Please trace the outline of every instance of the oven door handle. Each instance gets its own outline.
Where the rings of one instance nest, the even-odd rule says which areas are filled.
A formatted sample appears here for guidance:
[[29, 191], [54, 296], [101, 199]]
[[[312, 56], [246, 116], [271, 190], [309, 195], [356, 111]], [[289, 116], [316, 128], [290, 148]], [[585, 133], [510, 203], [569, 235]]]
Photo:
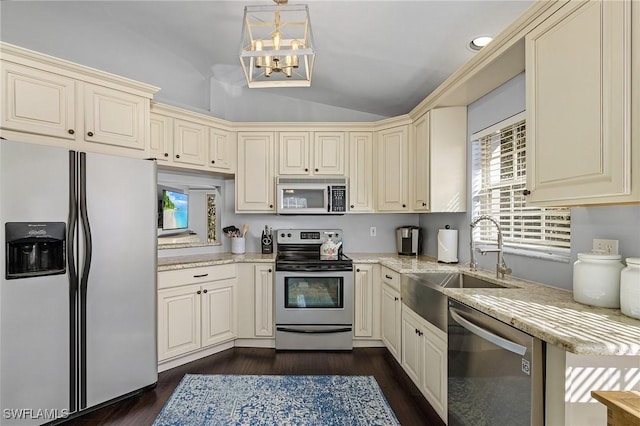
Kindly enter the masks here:
[[286, 332], [304, 334], [327, 334], [334, 333], [351, 332], [353, 328], [349, 327], [336, 328], [326, 329], [310, 329], [296, 328], [280, 327], [276, 327], [277, 331], [281, 331]]
[[526, 353], [527, 348], [517, 343], [497, 335], [477, 325], [462, 317], [455, 308], [448, 308], [452, 319], [461, 326], [470, 332], [504, 349], [522, 356]]

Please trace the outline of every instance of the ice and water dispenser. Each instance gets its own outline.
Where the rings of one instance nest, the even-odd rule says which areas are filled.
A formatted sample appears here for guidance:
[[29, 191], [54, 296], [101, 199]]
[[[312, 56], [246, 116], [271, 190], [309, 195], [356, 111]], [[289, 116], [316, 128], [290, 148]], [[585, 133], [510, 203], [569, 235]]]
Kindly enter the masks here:
[[6, 222], [5, 227], [6, 259], [6, 279], [14, 279], [48, 275], [62, 274], [66, 273], [65, 240], [66, 227], [64, 222]]

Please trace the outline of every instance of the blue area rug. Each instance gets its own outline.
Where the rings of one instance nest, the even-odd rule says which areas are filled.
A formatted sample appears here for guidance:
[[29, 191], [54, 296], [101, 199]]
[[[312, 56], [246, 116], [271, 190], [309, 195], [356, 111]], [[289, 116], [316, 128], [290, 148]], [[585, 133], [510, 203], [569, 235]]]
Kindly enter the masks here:
[[400, 425], [373, 376], [292, 376], [248, 375], [194, 375], [186, 374], [154, 422], [153, 426], [234, 425], [268, 426], [337, 425]]

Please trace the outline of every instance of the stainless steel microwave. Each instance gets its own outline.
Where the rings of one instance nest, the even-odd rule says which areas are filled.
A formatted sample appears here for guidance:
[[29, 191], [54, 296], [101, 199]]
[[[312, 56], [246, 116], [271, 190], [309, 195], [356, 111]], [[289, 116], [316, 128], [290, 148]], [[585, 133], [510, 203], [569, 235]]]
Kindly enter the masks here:
[[348, 188], [348, 179], [344, 177], [277, 177], [276, 182], [277, 206], [276, 210], [277, 214], [343, 214], [347, 212]]

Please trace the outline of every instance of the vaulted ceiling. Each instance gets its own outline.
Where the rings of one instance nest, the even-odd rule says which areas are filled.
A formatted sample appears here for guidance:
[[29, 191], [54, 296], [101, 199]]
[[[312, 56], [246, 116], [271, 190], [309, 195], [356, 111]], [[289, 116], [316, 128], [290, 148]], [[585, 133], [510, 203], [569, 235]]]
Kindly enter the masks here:
[[234, 121], [369, 121], [407, 113], [458, 68], [476, 53], [467, 47], [471, 39], [480, 35], [496, 35], [532, 4], [532, 0], [500, 1], [357, 1], [300, 0], [294, 3], [308, 3], [317, 52], [311, 88], [248, 89], [238, 59], [244, 6], [258, 4], [273, 5], [267, 1], [222, 1], [1, 1], [0, 6], [0, 37], [3, 41], [158, 86], [157, 100]]

